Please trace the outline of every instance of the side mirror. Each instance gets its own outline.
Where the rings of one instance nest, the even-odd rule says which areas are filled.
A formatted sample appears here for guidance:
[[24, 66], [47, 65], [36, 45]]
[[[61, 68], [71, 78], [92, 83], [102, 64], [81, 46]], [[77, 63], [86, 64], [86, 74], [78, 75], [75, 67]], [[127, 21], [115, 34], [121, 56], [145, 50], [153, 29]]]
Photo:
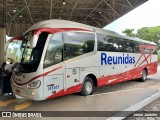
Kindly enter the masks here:
[[36, 47], [36, 45], [38, 40], [38, 36], [37, 35], [33, 35], [35, 36], [31, 37], [30, 42], [30, 48], [32, 48]]

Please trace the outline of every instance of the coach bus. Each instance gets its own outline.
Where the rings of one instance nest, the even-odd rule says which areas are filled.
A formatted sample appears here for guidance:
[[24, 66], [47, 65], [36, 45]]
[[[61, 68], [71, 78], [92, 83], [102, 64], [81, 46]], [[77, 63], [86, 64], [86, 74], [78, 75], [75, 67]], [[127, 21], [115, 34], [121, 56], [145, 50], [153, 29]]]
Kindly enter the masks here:
[[14, 65], [11, 84], [13, 92], [18, 95], [28, 99], [37, 100], [43, 100], [53, 98], [64, 95], [80, 92], [84, 96], [91, 95], [95, 87], [98, 87], [117, 83], [129, 80], [137, 79], [141, 81], [146, 81], [147, 76], [156, 73], [158, 64], [157, 60], [156, 45], [155, 43], [147, 41], [120, 35], [114, 32], [83, 24], [64, 20], [47, 20], [36, 23], [32, 26], [24, 33], [22, 42], [21, 51], [21, 61]]

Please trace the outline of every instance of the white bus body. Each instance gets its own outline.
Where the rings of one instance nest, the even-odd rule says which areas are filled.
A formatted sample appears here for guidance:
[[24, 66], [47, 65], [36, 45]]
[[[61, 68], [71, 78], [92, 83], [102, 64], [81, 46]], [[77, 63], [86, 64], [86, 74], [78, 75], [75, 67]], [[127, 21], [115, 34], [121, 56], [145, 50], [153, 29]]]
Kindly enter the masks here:
[[11, 83], [12, 89], [14, 93], [18, 95], [29, 99], [36, 100], [43, 100], [53, 98], [60, 96], [74, 93], [79, 92], [83, 95], [88, 95], [92, 94], [94, 87], [97, 87], [116, 83], [134, 79], [141, 78], [141, 81], [145, 81], [147, 76], [156, 73], [158, 64], [156, 50], [156, 44], [151, 42], [146, 41], [117, 34], [117, 33], [94, 27], [74, 22], [62, 20], [46, 20], [33, 25], [25, 32], [21, 50], [22, 52], [22, 58], [20, 63], [18, 63], [14, 66]]

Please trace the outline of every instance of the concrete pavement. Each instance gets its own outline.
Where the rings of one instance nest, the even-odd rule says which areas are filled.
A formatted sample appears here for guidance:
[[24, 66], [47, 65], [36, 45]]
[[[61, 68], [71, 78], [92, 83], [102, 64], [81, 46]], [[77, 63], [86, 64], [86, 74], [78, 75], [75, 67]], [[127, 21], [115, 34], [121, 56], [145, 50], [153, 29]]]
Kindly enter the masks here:
[[[38, 101], [29, 101], [25, 99], [24, 99], [9, 97], [4, 96], [0, 98], [0, 111], [115, 111], [119, 112], [122, 111], [139, 102], [160, 91], [160, 81], [159, 77], [160, 73], [160, 67], [158, 68], [158, 72], [156, 75], [150, 76], [148, 80], [145, 82], [129, 81], [113, 85], [102, 87], [97, 88], [92, 96], [83, 97], [75, 94], [71, 95], [64, 96], [57, 98], [44, 101], [36, 102]], [[49, 117], [46, 117], [42, 118], [30, 118], [30, 120], [37, 120], [43, 120], [43, 119], [47, 120], [56, 119], [54, 120], [60, 119], [58, 120], [69, 119], [67, 120], [74, 119], [79, 120], [83, 119], [88, 120], [88, 119], [99, 120], [104, 120], [108, 117], [79, 117], [81, 118], [75, 117], [66, 117], [68, 118], [60, 117], [55, 117], [53, 118]], [[28, 120], [28, 118], [11, 118], [12, 120], [16, 119], [24, 119]], [[2, 120], [7, 119], [5, 118], [0, 118]], [[131, 119], [127, 118], [127, 120]]]
[[[124, 110], [133, 105], [145, 99], [158, 92], [157, 90], [140, 88], [138, 88], [136, 89], [124, 90], [116, 92], [105, 93], [101, 94], [97, 94], [85, 97], [84, 96], [70, 95], [44, 101], [39, 101], [41, 102], [36, 101], [32, 101], [32, 105], [24, 109], [20, 110], [17, 111], [21, 111], [118, 111], [116, 112], [110, 113], [110, 116], [113, 116], [119, 112]], [[1, 106], [0, 109], [2, 111], [16, 111], [15, 106], [27, 101], [24, 99], [18, 99], [12, 103], [12, 102], [8, 104], [5, 106]], [[104, 115], [104, 116], [92, 118], [84, 116], [84, 118], [83, 116], [79, 118], [77, 116], [76, 119], [81, 120], [83, 117], [84, 120], [88, 119], [99, 120], [104, 120], [108, 117]], [[63, 117], [54, 117], [54, 118], [55, 119], [62, 120], [65, 118]], [[76, 117], [67, 117], [66, 119], [70, 120], [74, 120], [75, 118]], [[46, 117], [45, 119], [48, 120], [49, 120], [54, 119], [52, 118], [50, 117]], [[12, 120], [15, 119], [22, 119], [20, 118], [12, 118]], [[7, 118], [1, 118], [1, 120], [5, 119]], [[30, 118], [30, 120], [33, 120], [33, 118]], [[106, 112], [107, 116], [109, 114]], [[2, 101], [5, 102], [5, 99]], [[39, 118], [40, 119], [44, 119], [44, 118]], [[61, 116], [64, 116], [64, 112], [63, 115]], [[97, 115], [93, 115], [93, 116], [95, 116]], [[92, 115], [88, 115], [91, 116], [92, 116]]]

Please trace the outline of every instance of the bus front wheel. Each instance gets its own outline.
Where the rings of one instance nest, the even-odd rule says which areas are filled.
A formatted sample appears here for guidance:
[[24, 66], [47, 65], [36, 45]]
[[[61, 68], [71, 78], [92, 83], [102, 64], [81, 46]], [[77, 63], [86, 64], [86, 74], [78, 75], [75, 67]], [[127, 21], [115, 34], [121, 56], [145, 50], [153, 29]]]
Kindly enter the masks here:
[[83, 87], [82, 85], [81, 95], [85, 96], [90, 95], [93, 93], [94, 87], [93, 81], [90, 77], [86, 77], [84, 80]]
[[147, 78], [147, 72], [145, 68], [142, 72], [142, 77], [140, 79], [141, 82], [145, 82]]

